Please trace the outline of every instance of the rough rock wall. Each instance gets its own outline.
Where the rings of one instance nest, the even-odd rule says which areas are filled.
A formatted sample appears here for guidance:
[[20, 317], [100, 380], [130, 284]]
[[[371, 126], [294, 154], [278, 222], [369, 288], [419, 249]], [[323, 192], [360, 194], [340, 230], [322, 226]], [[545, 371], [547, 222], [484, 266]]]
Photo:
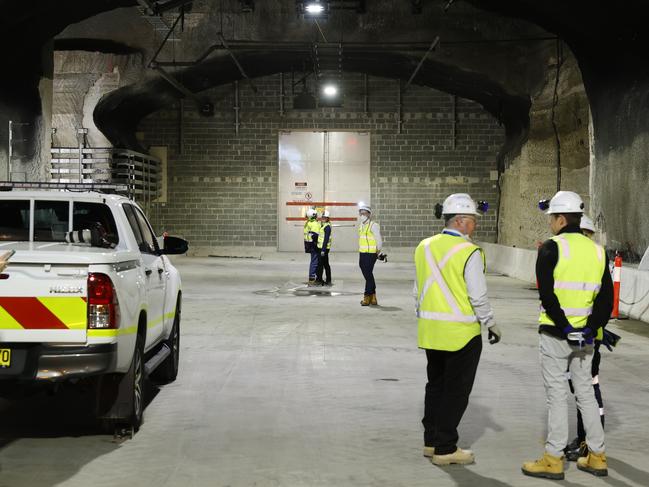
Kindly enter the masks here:
[[116, 89], [134, 82], [142, 75], [143, 61], [141, 54], [123, 55], [98, 52], [70, 51], [56, 51], [54, 57], [54, 103], [52, 113], [52, 126], [57, 129], [52, 139], [56, 146], [73, 147], [78, 145], [77, 128], [88, 128], [87, 142], [90, 147], [111, 147], [110, 143], [96, 126], [93, 117], [95, 107], [103, 95]]
[[594, 96], [593, 117], [593, 140], [591, 170], [591, 185], [593, 213], [603, 232], [602, 236], [609, 250], [619, 250], [626, 262], [638, 262], [649, 246], [649, 125], [647, 117], [649, 106], [649, 73], [645, 79], [641, 73], [636, 73], [631, 78], [633, 86], [620, 87], [617, 91], [613, 84], [597, 87], [600, 91]]
[[[589, 107], [579, 68], [574, 57], [565, 45], [558, 57], [556, 51], [548, 57], [545, 79], [532, 99], [529, 136], [518, 155], [508, 161], [500, 180], [501, 192], [499, 227], [499, 243], [526, 248], [535, 248], [537, 241], [544, 240], [549, 236], [547, 217], [537, 208], [537, 201], [550, 197], [559, 189], [576, 191], [582, 196], [589, 210]], [[557, 158], [560, 157], [560, 184], [557, 177], [558, 168]], [[560, 64], [557, 79], [557, 59]], [[555, 46], [549, 45], [545, 49], [555, 49]]]
[[[591, 177], [593, 192], [593, 213], [596, 223], [603, 229], [602, 240], [610, 250], [621, 250], [626, 261], [638, 262], [649, 245], [649, 132], [636, 135], [630, 145], [613, 149], [605, 155], [594, 158]], [[598, 143], [595, 138], [595, 151]]]

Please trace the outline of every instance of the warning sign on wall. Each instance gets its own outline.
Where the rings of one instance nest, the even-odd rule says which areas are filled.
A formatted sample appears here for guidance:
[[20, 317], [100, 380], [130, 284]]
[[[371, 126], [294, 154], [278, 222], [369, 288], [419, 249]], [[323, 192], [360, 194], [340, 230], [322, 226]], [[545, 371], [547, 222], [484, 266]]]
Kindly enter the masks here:
[[294, 182], [294, 187], [292, 191], [291, 190], [291, 195], [293, 200], [306, 200], [311, 199], [311, 195], [308, 191], [308, 182]]

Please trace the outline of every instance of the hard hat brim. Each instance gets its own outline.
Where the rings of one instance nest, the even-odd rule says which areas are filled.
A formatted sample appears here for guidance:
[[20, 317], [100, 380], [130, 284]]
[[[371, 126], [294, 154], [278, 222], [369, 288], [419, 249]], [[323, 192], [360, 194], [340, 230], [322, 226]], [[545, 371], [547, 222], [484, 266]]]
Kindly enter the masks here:
[[559, 214], [583, 214], [583, 211], [553, 211], [549, 209], [545, 212], [546, 215]]

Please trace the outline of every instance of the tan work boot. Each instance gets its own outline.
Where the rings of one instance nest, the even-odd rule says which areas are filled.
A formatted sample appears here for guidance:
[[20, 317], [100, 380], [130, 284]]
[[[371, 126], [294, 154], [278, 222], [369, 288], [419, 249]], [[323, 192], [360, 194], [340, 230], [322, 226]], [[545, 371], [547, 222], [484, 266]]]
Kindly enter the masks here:
[[456, 451], [450, 454], [442, 455], [438, 455], [434, 454], [431, 459], [432, 463], [439, 466], [443, 466], [453, 464], [459, 464], [463, 465], [475, 463], [475, 458], [473, 454], [470, 450], [463, 450], [458, 447]]
[[555, 457], [546, 452], [545, 452], [542, 458], [532, 462], [527, 462], [522, 465], [522, 473], [529, 476], [559, 480], [564, 480], [564, 457]]
[[371, 302], [371, 295], [364, 295], [363, 300], [359, 303], [363, 306], [369, 306]]
[[378, 305], [377, 298], [375, 293], [371, 295], [371, 299], [370, 304], [373, 305]]
[[608, 475], [606, 454], [604, 452], [600, 453], [595, 453], [589, 450], [586, 457], [580, 457], [577, 461], [577, 467], [578, 469], [592, 474], [596, 476], [606, 476]]
[[423, 456], [428, 458], [432, 458], [434, 455], [434, 447], [430, 447], [424, 446], [423, 451]]

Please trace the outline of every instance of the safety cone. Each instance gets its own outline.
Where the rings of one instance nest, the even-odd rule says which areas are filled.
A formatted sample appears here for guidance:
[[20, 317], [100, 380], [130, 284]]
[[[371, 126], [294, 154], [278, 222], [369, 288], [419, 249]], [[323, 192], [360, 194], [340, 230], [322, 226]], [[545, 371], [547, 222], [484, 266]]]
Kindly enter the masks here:
[[617, 250], [614, 262], [613, 275], [613, 308], [611, 318], [615, 319], [619, 319], [619, 311], [620, 289], [621, 280], [622, 258]]

